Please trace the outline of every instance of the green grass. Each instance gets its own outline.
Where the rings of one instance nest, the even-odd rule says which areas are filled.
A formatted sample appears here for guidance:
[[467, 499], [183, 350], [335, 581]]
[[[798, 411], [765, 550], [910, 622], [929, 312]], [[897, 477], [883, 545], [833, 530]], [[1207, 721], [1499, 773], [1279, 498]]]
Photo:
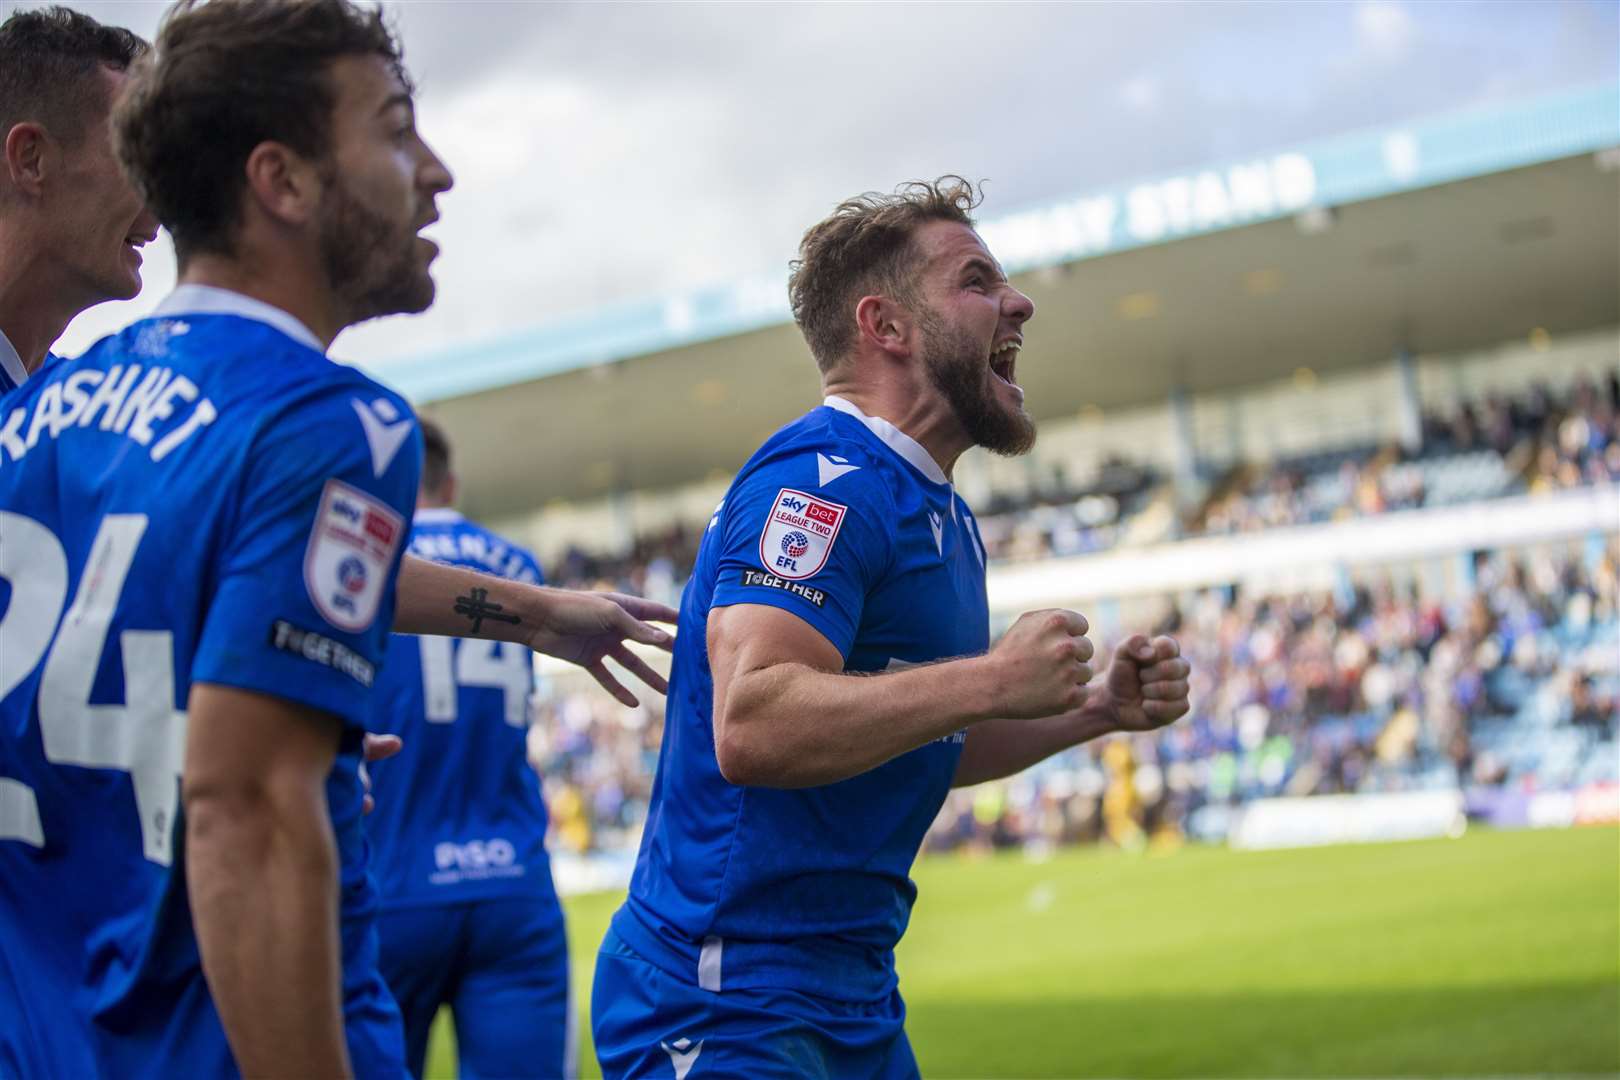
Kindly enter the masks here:
[[[925, 1077], [1322, 1077], [1620, 1073], [1620, 831], [1592, 830], [1471, 834], [1455, 840], [1254, 853], [1192, 848], [1165, 855], [1132, 856], [1095, 850], [1070, 851], [1038, 864], [1016, 856], [924, 859], [915, 872], [922, 895], [898, 959], [910, 1035]], [[567, 903], [577, 1000], [588, 1003], [593, 955], [619, 897], [596, 894]], [[442, 1015], [429, 1075], [454, 1076], [453, 1052]], [[597, 1076], [586, 1030], [582, 1058], [585, 1076]]]

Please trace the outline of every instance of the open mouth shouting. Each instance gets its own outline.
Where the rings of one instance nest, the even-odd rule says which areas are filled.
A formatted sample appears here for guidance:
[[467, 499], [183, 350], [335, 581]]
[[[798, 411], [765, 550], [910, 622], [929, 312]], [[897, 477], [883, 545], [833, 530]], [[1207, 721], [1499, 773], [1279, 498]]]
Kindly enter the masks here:
[[415, 239], [427, 248], [427, 258], [431, 260], [436, 257], [440, 249], [436, 241], [430, 237], [422, 235], [422, 232], [440, 220], [440, 215], [434, 210], [415, 228]]
[[1022, 344], [1022, 337], [1014, 336], [1003, 341], [992, 350], [989, 359], [992, 376], [1015, 391], [1021, 401], [1024, 395], [1015, 380], [1015, 367], [1018, 354]]

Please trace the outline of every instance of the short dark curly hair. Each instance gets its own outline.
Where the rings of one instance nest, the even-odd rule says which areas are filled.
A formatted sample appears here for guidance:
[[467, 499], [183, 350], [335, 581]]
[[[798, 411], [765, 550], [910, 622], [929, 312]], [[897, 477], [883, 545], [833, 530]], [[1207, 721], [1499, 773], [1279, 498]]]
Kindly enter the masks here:
[[948, 174], [933, 181], [912, 181], [899, 185], [892, 194], [869, 192], [842, 202], [827, 218], [810, 228], [801, 239], [798, 258], [791, 263], [789, 294], [792, 312], [822, 373], [833, 369], [848, 351], [854, 340], [854, 307], [862, 296], [879, 293], [912, 303], [918, 266], [913, 238], [918, 227], [931, 221], [949, 221], [974, 226], [973, 212], [981, 198], [968, 180]]
[[75, 146], [84, 135], [91, 121], [100, 117], [112, 105], [97, 74], [102, 67], [125, 71], [148, 48], [145, 41], [127, 29], [105, 25], [88, 16], [57, 5], [41, 9], [16, 12], [0, 23], [0, 141], [17, 124], [30, 121], [42, 124], [57, 140]]
[[181, 264], [194, 252], [231, 253], [246, 184], [245, 163], [255, 147], [268, 140], [283, 143], [312, 160], [329, 155], [335, 92], [330, 76], [331, 63], [343, 57], [376, 55], [387, 61], [408, 89], [400, 45], [379, 9], [343, 0], [181, 0], [163, 19], [151, 58], [139, 64], [114, 113], [114, 136], [119, 158], [156, 216], [171, 232]]

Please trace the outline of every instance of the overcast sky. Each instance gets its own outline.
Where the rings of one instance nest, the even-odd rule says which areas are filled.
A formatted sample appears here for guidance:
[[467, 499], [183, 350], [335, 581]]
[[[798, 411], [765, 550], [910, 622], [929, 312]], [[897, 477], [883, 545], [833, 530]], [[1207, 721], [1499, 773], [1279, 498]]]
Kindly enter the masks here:
[[[583, 4], [414, 0], [393, 5], [419, 92], [419, 127], [456, 174], [456, 188], [441, 200], [438, 304], [423, 317], [388, 319], [345, 333], [334, 352], [376, 364], [452, 343], [509, 335], [560, 314], [781, 267], [804, 229], [847, 194], [950, 171], [989, 180], [987, 216], [1055, 197], [1365, 127], [1612, 80], [1620, 67], [1620, 0], [1535, 0], [1526, 4], [1369, 1], [1346, 3]], [[173, 261], [165, 240], [148, 252], [147, 289], [133, 302], [97, 307], [75, 321], [59, 348], [69, 354], [149, 309], [173, 284]], [[140, 1], [72, 5], [151, 37], [164, 5]]]

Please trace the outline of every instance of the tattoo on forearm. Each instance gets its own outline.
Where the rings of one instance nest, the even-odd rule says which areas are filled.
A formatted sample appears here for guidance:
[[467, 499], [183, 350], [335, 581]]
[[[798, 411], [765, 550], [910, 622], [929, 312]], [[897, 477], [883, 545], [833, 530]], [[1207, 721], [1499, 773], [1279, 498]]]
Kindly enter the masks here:
[[472, 588], [468, 595], [459, 597], [455, 600], [454, 612], [472, 620], [471, 632], [475, 634], [479, 632], [485, 619], [514, 625], [522, 623], [521, 618], [514, 614], [505, 614], [503, 605], [487, 600], [488, 590], [483, 588]]

